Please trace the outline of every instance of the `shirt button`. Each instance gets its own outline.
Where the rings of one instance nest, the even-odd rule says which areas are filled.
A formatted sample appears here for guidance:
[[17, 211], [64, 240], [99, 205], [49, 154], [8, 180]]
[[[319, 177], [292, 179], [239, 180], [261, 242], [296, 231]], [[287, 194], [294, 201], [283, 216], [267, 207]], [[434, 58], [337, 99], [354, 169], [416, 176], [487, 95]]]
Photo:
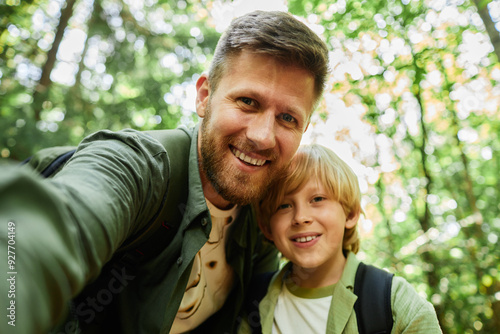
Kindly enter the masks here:
[[208, 220], [205, 216], [201, 221], [201, 224], [203, 227], [207, 225], [208, 224]]
[[183, 261], [182, 257], [179, 257], [176, 262], [177, 262], [177, 265], [181, 265]]

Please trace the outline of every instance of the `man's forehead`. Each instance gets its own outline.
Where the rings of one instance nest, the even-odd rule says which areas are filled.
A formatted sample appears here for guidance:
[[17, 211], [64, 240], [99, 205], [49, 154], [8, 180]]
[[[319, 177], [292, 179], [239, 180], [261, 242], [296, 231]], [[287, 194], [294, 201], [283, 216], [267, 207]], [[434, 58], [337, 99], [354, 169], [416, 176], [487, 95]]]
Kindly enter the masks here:
[[[252, 58], [256, 58], [262, 61], [266, 60], [267, 64], [273, 64], [285, 68], [302, 70], [310, 75], [313, 80], [312, 81], [315, 105], [319, 98], [316, 85], [315, 74], [305, 67], [301, 65], [298, 61], [294, 62], [293, 60], [286, 58], [279, 54], [273, 54], [270, 52], [266, 52], [262, 50], [240, 49], [228, 54], [225, 62], [224, 63], [224, 69], [219, 79], [222, 79], [230, 74], [241, 66], [243, 62], [247, 61]], [[263, 66], [264, 62], [259, 65]]]

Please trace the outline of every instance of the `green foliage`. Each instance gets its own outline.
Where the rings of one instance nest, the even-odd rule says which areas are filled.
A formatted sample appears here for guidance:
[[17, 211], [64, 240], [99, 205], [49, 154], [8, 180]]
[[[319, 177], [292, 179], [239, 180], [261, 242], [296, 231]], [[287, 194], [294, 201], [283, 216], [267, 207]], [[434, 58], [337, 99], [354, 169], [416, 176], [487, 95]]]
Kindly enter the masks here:
[[[469, 2], [445, 3], [417, 1], [350, 1], [327, 4], [313, 1], [289, 0], [289, 8], [294, 14], [303, 16], [324, 27], [324, 37], [332, 48], [333, 76], [330, 94], [343, 100], [347, 110], [363, 110], [362, 119], [370, 124], [374, 142], [385, 139], [389, 146], [377, 146], [373, 158], [362, 160], [363, 165], [378, 173], [378, 178], [370, 185], [364, 198], [366, 218], [371, 222], [366, 230], [362, 229], [362, 256], [369, 262], [385, 267], [406, 278], [435, 305], [439, 320], [445, 333], [493, 333], [499, 330], [500, 314], [495, 314], [493, 304], [499, 304], [500, 279], [499, 250], [496, 245], [500, 234], [500, 220], [498, 164], [499, 155], [498, 74], [500, 67], [491, 50], [472, 59], [471, 55], [480, 48], [480, 44], [466, 45], [473, 40], [488, 39], [475, 18], [476, 9]], [[321, 110], [322, 119], [335, 125], [338, 103]], [[354, 156], [366, 156], [363, 146], [353, 137], [341, 137], [355, 147]], [[346, 126], [342, 131], [353, 133], [357, 131]]]
[[[208, 14], [202, 3], [175, 1], [147, 2], [138, 7], [130, 8], [126, 2], [112, 0], [91, 2], [80, 1], [75, 6], [63, 42], [70, 43], [72, 38], [83, 36], [81, 45], [74, 45], [81, 49], [68, 56], [68, 45], [59, 49], [56, 66], [51, 75], [52, 83], [47, 87], [40, 87], [38, 81], [53, 37], [58, 28], [58, 12], [53, 9], [57, 2], [47, 1], [21, 2], [6, 7], [9, 14], [0, 21], [5, 30], [0, 35], [0, 116], [2, 120], [0, 150], [3, 157], [23, 159], [42, 147], [57, 145], [77, 144], [85, 135], [104, 128], [116, 130], [128, 127], [139, 129], [170, 128], [176, 127], [181, 122], [194, 121], [194, 106], [181, 106], [185, 98], [179, 91], [206, 69], [219, 35], [214, 29], [207, 24]], [[64, 74], [65, 79], [57, 79], [55, 73]]]
[[[500, 324], [500, 249], [496, 246], [500, 233], [500, 138], [499, 95], [500, 68], [474, 7], [469, 1], [433, 2], [420, 0], [350, 1], [288, 0], [289, 11], [323, 28], [323, 36], [332, 52], [332, 73], [326, 98], [314, 124], [342, 124], [342, 117], [355, 113], [368, 141], [360, 139], [358, 130], [347, 125], [331, 134], [353, 149], [352, 154], [368, 173], [363, 200], [366, 219], [360, 226], [362, 245], [361, 257], [406, 278], [433, 303], [444, 333], [496, 333]], [[123, 1], [119, 0], [77, 1], [62, 44], [80, 38], [68, 54], [68, 44], [60, 46], [50, 86], [40, 87], [40, 78], [59, 25], [59, 2], [48, 0], [0, 1], [0, 134], [0, 156], [21, 160], [45, 146], [76, 144], [87, 134], [103, 128], [117, 130], [127, 127], [139, 129], [169, 128], [195, 120], [194, 107], [185, 105], [190, 84], [206, 69], [219, 36], [210, 17], [211, 1]]]

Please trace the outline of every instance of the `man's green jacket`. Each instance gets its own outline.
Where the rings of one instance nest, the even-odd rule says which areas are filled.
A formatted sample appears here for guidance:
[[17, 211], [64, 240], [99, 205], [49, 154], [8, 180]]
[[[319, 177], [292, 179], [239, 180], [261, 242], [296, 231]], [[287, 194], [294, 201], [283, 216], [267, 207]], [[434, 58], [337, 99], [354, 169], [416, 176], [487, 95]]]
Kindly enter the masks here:
[[[176, 175], [170, 175], [169, 162], [177, 157], [169, 155], [160, 143], [146, 134], [131, 129], [117, 132], [101, 131], [86, 138], [79, 146], [74, 156], [58, 174], [50, 179], [43, 180], [28, 169], [10, 166], [0, 167], [0, 250], [6, 254], [10, 242], [15, 247], [15, 267], [9, 267], [6, 255], [0, 262], [0, 275], [4, 275], [0, 283], [0, 303], [7, 316], [10, 311], [6, 308], [15, 302], [14, 326], [4, 319], [0, 324], [0, 333], [45, 333], [66, 318], [69, 301], [80, 293], [85, 286], [99, 276], [101, 269], [125, 240], [142, 230], [159, 210], [167, 188], [167, 181]], [[184, 293], [194, 257], [207, 240], [211, 229], [211, 218], [205, 200], [200, 179], [197, 154], [198, 127], [183, 130], [191, 137], [188, 181], [189, 193], [186, 203], [178, 203], [185, 212], [179, 229], [169, 246], [153, 259], [141, 265], [133, 272], [115, 270], [106, 284], [92, 296], [82, 299], [72, 309], [92, 332], [141, 333], [168, 333]], [[278, 261], [275, 247], [265, 243], [255, 221], [253, 209], [247, 205], [241, 209], [239, 216], [233, 225], [226, 248], [226, 256], [235, 273], [235, 285], [222, 309], [206, 321], [197, 331], [204, 333], [234, 333], [247, 289], [252, 276], [257, 273], [276, 270]], [[73, 323], [62, 324], [57, 332], [74, 332]], [[12, 280], [8, 279], [14, 277], [15, 296], [8, 295]], [[15, 228], [8, 231], [8, 224]]]

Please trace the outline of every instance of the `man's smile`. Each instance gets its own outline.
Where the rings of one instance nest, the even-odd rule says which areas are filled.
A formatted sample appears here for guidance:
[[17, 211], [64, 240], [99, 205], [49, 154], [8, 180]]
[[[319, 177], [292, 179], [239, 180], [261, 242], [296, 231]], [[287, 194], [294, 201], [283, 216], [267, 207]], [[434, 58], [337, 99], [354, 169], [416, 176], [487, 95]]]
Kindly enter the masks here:
[[262, 159], [252, 158], [248, 156], [244, 153], [234, 147], [231, 146], [231, 150], [232, 154], [242, 161], [248, 164], [255, 166], [263, 166], [267, 161], [268, 160]]

